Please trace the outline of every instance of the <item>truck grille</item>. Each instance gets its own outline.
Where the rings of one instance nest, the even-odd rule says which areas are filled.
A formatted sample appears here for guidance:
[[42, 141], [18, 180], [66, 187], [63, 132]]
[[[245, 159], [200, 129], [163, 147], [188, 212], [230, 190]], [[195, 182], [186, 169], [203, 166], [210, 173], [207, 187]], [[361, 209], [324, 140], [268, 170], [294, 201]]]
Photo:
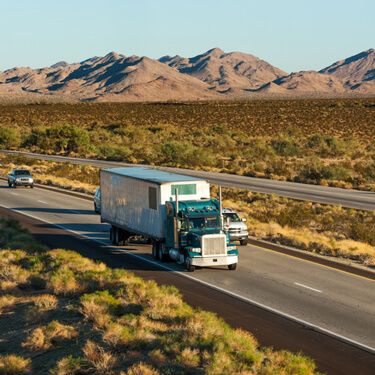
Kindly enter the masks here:
[[223, 234], [214, 234], [212, 235], [204, 235], [202, 238], [202, 255], [205, 256], [222, 255], [226, 255], [226, 236]]

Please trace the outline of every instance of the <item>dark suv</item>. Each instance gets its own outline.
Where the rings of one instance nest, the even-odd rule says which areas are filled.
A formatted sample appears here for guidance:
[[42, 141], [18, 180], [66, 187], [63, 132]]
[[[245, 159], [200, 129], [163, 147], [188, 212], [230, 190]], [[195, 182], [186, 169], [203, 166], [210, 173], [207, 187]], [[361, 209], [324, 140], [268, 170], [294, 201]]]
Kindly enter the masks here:
[[8, 175], [8, 187], [27, 186], [33, 188], [34, 182], [33, 178], [29, 170], [23, 169], [13, 169]]

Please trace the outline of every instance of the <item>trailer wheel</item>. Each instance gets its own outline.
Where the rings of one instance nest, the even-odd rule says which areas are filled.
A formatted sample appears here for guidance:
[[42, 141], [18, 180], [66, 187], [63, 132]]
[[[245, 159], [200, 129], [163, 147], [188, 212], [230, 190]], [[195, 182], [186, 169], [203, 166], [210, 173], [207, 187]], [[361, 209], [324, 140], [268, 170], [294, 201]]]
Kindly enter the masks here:
[[112, 226], [110, 230], [110, 239], [112, 243], [114, 246], [118, 246], [119, 244], [119, 229], [117, 227], [113, 226]]
[[154, 259], [158, 259], [158, 247], [156, 242], [153, 242], [152, 245], [152, 255]]
[[241, 247], [242, 246], [246, 246], [248, 243], [248, 239], [243, 239], [245, 240], [240, 240]]
[[196, 271], [195, 270], [195, 266], [191, 264], [191, 259], [190, 257], [186, 257], [185, 262], [185, 266], [187, 270], [187, 271], [192, 272]]
[[115, 227], [111, 226], [110, 231], [110, 241], [113, 245], [114, 243], [114, 228]]
[[228, 269], [231, 270], [236, 270], [237, 266], [237, 263], [232, 264], [228, 265]]

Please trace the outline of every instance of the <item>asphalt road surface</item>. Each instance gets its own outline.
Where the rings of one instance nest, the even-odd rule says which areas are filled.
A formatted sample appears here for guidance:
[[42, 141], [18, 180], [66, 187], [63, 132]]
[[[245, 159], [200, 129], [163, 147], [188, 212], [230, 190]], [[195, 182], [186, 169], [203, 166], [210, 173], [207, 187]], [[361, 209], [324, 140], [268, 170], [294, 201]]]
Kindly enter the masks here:
[[300, 350], [316, 359], [321, 369], [330, 373], [374, 373], [375, 363], [375, 281], [310, 262], [254, 246], [240, 247], [240, 261], [237, 271], [229, 271], [225, 269], [201, 269], [189, 274], [180, 266], [173, 263], [159, 264], [150, 257], [150, 245], [138, 244], [120, 248], [112, 248], [108, 238], [109, 225], [100, 223], [99, 216], [93, 212], [92, 202], [55, 192], [40, 189], [8, 188], [2, 180], [0, 186], [0, 206], [24, 215], [19, 217], [34, 227], [34, 231], [55, 247], [70, 247], [115, 266], [128, 268], [146, 278], [152, 278], [159, 282], [176, 285], [182, 292], [188, 303], [220, 313], [230, 324], [248, 329], [253, 332], [262, 344], [296, 351]]
[[[256, 192], [270, 194], [275, 194], [286, 197], [302, 200], [317, 202], [325, 204], [331, 204], [340, 205], [344, 207], [368, 210], [375, 210], [375, 193], [373, 192], [319, 186], [315, 185], [297, 183], [257, 178], [220, 173], [209, 172], [175, 168], [159, 167], [161, 169], [177, 173], [190, 175], [208, 180], [212, 184], [241, 189], [247, 189]], [[133, 166], [135, 165], [125, 163], [104, 161], [91, 159], [76, 158], [48, 155], [36, 154], [24, 152], [0, 150], [1, 152], [10, 154], [21, 155], [40, 159], [58, 161], [65, 161], [78, 164], [86, 164], [104, 168], [123, 166]]]

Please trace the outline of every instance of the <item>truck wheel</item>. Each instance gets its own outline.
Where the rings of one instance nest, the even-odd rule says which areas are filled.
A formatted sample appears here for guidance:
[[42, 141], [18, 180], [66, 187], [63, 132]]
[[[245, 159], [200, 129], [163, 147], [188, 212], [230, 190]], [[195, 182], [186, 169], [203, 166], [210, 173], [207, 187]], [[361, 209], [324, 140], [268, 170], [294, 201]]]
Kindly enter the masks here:
[[190, 257], [186, 257], [185, 262], [185, 264], [187, 271], [192, 272], [196, 271], [195, 270], [195, 266], [191, 264], [191, 259]]
[[165, 253], [164, 255], [164, 251], [165, 245], [163, 243], [159, 243], [157, 248], [158, 260], [162, 262], [166, 262], [167, 258]]
[[237, 263], [232, 264], [228, 265], [228, 269], [231, 270], [236, 270], [237, 266]]
[[243, 246], [246, 246], [248, 243], [248, 239], [243, 239], [245, 240], [240, 240], [240, 244]]

